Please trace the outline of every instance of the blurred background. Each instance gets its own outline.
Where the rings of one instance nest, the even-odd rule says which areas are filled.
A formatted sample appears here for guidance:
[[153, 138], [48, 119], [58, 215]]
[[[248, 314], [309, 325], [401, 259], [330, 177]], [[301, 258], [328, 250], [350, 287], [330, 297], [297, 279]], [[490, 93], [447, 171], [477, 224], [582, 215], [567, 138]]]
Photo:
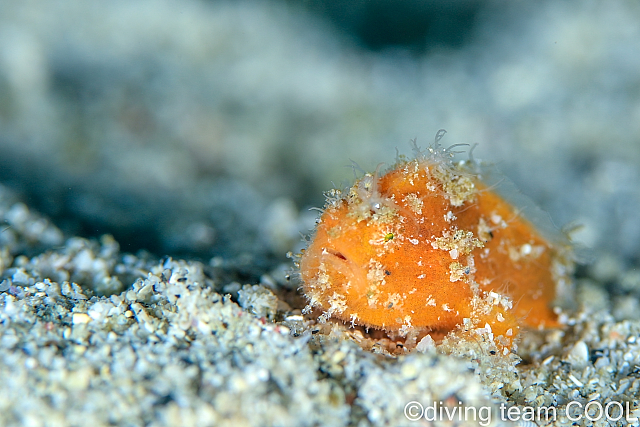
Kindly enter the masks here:
[[0, 0], [0, 182], [31, 208], [46, 214], [69, 236], [113, 235], [125, 251], [146, 250], [157, 255], [234, 258], [247, 257], [253, 264], [283, 259], [285, 251], [301, 247], [299, 232], [312, 229], [315, 214], [307, 208], [324, 204], [322, 192], [353, 181], [350, 159], [369, 172], [381, 162], [392, 165], [397, 152], [410, 154], [409, 139], [424, 147], [430, 144], [439, 128], [449, 131], [442, 144], [478, 143], [473, 156], [493, 163], [549, 214], [558, 228], [572, 222], [584, 226], [573, 234], [579, 243], [633, 265], [640, 261], [640, 5], [634, 1], [547, 1], [525, 2], [460, 0], [154, 1], [59, 1], [53, 2]]

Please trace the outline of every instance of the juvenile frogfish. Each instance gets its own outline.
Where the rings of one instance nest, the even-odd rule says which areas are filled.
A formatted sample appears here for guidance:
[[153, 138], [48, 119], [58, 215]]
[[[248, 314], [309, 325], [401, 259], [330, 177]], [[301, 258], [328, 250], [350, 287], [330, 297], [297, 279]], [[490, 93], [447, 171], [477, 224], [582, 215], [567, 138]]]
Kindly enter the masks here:
[[437, 137], [435, 145], [425, 152], [420, 152], [412, 159], [401, 158], [387, 173], [364, 174], [348, 191], [333, 190], [327, 194], [327, 201], [309, 245], [300, 256], [298, 264], [305, 294], [311, 307], [322, 310], [324, 319], [333, 318], [349, 323], [405, 336], [410, 333], [428, 334], [438, 339], [450, 333], [470, 334], [475, 329], [488, 332], [498, 348], [511, 350], [521, 325], [536, 328], [553, 327], [559, 325], [553, 304], [559, 286], [567, 281], [568, 261], [566, 246], [543, 236], [520, 212], [483, 181], [479, 165], [472, 160], [453, 163], [450, 151], [439, 146]]

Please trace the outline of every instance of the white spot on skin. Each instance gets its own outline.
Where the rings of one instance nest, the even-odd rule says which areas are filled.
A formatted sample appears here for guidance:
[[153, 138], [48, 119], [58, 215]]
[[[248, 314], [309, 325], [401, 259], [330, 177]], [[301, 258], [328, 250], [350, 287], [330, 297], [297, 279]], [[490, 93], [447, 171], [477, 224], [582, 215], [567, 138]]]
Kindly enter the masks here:
[[488, 323], [485, 323], [484, 327], [482, 328], [475, 329], [475, 333], [479, 334], [479, 335], [487, 333], [489, 337], [491, 339], [493, 339], [493, 335], [491, 327]]
[[398, 293], [392, 293], [394, 294], [390, 294], [387, 300], [384, 304], [385, 307], [391, 309], [395, 309], [400, 308], [400, 304], [399, 304], [402, 298], [400, 294]]
[[479, 221], [478, 228], [478, 238], [484, 242], [489, 242], [492, 238], [492, 231], [488, 224], [487, 223], [484, 218], [481, 217]]
[[401, 336], [405, 336], [409, 333], [412, 328], [411, 320], [412, 320], [410, 316], [408, 316], [408, 315], [404, 317], [404, 320], [405, 324], [403, 324], [399, 331], [399, 332]]
[[412, 193], [411, 194], [407, 194], [407, 195], [403, 200], [413, 212], [417, 215], [422, 215], [423, 202], [416, 194]]
[[449, 305], [445, 303], [445, 304], [442, 305], [442, 309], [445, 311], [449, 312], [453, 311], [449, 306]]
[[330, 307], [327, 313], [330, 315], [335, 312], [336, 313], [341, 313], [345, 311], [347, 307], [346, 300], [344, 296], [335, 292], [328, 300]]
[[444, 215], [444, 220], [449, 223], [452, 221], [456, 220], [458, 218], [450, 211], [448, 211], [447, 214]]
[[375, 308], [378, 301], [379, 293], [378, 293], [376, 288], [374, 287], [370, 287], [366, 295], [368, 302], [369, 307], [371, 308]]
[[498, 313], [497, 315], [497, 319], [499, 322], [503, 322], [505, 320], [503, 315], [501, 314], [503, 313]]
[[352, 328], [356, 327], [355, 326], [356, 320], [357, 322], [358, 317], [357, 313], [354, 313], [350, 315], [350, 323]]
[[409, 239], [409, 242], [415, 245], [417, 245], [419, 243], [418, 239]]
[[426, 302], [426, 306], [431, 306], [435, 307], [436, 306], [436, 302], [432, 295], [429, 295], [427, 298]]
[[448, 251], [455, 249], [457, 254], [463, 254], [465, 255], [471, 253], [474, 249], [483, 247], [485, 244], [475, 237], [472, 232], [463, 230], [456, 230], [452, 232], [447, 230], [443, 231], [443, 237], [438, 237], [432, 236], [433, 240], [430, 245], [435, 249], [438, 249]]
[[458, 258], [458, 250], [456, 249], [451, 249], [449, 252], [450, 257], [455, 260], [456, 259]]
[[416, 277], [419, 279], [423, 279], [427, 276], [424, 274], [422, 274]]
[[371, 259], [369, 263], [367, 274], [367, 280], [370, 282], [368, 283], [384, 285], [386, 283], [385, 278], [386, 276], [384, 272], [385, 270], [383, 265], [375, 259]]
[[491, 214], [490, 218], [492, 223], [502, 228], [506, 228], [507, 224], [503, 218], [498, 214], [494, 212], [494, 213]]
[[544, 246], [540, 245], [534, 246], [528, 243], [526, 243], [518, 247], [509, 247], [509, 256], [512, 261], [516, 262], [522, 259], [527, 257], [536, 258], [540, 256], [545, 250]]
[[450, 274], [450, 281], [455, 282], [463, 280], [466, 280], [468, 275], [474, 273], [475, 271], [472, 264], [473, 260], [471, 256], [466, 257], [470, 265], [465, 266], [460, 263], [456, 261], [452, 262], [449, 266]]

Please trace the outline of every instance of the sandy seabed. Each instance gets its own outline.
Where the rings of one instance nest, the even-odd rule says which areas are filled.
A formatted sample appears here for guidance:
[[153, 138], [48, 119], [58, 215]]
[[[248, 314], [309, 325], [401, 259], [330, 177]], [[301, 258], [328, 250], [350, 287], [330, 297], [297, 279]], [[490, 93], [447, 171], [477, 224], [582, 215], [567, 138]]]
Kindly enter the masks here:
[[[27, 4], [0, 0], [0, 219], [0, 426], [161, 426], [344, 426], [479, 425], [638, 425], [640, 385], [640, 220], [640, 150], [639, 9], [632, 3], [538, 2], [534, 5], [462, 2], [476, 17], [460, 46], [432, 45], [417, 53], [397, 48], [369, 50], [322, 18], [287, 2], [171, 2]], [[523, 332], [516, 354], [496, 358], [474, 344], [442, 352], [429, 348], [394, 357], [362, 349], [346, 326], [319, 323], [300, 313], [305, 304], [296, 283], [285, 279], [293, 264], [283, 254], [303, 248], [299, 233], [308, 234], [316, 215], [307, 207], [323, 205], [322, 192], [353, 179], [349, 158], [370, 172], [382, 161], [392, 164], [396, 147], [407, 153], [411, 138], [426, 147], [440, 128], [448, 129], [447, 142], [476, 144], [473, 156], [492, 161], [559, 224], [582, 224], [573, 232], [580, 261], [575, 277], [573, 305], [562, 314], [564, 329]]]

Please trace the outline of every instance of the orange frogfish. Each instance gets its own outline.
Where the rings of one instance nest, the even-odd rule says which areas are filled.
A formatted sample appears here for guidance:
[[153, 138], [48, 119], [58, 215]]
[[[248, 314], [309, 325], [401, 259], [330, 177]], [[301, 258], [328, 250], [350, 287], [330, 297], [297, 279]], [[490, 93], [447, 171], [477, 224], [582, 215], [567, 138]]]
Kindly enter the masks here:
[[412, 333], [441, 338], [450, 333], [469, 334], [477, 328], [493, 339], [498, 348], [511, 349], [521, 326], [540, 328], [559, 326], [553, 305], [559, 287], [567, 284], [570, 267], [568, 243], [544, 237], [520, 212], [481, 180], [480, 166], [472, 160], [453, 163], [450, 149], [442, 148], [438, 143], [442, 130], [436, 138], [436, 144], [425, 153], [418, 150], [415, 159], [400, 158], [393, 168], [385, 173], [366, 174], [346, 191], [332, 190], [309, 245], [299, 258], [299, 268], [305, 294], [311, 307], [322, 310], [324, 319], [332, 318], [402, 336]]

